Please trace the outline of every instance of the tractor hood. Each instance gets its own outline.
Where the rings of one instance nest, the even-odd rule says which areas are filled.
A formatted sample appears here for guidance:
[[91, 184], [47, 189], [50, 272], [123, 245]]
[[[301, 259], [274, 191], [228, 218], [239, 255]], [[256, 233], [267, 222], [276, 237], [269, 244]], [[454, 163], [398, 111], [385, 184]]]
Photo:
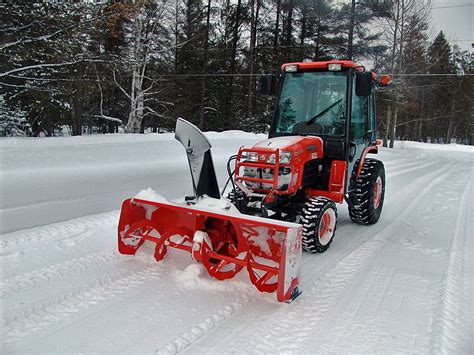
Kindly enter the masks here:
[[284, 137], [276, 137], [265, 140], [260, 142], [253, 146], [253, 148], [264, 148], [279, 149], [282, 151], [291, 152], [293, 156], [298, 156], [304, 153], [311, 153], [313, 159], [323, 157], [323, 142], [320, 137], [312, 136], [286, 136]]

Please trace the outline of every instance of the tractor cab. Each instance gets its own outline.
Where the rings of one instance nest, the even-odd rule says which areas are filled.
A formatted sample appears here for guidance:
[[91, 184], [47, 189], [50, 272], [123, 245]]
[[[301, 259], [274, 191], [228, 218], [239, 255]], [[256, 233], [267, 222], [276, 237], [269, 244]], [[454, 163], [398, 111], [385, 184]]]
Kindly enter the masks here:
[[[375, 75], [371, 72], [365, 72], [364, 68], [351, 61], [330, 61], [326, 62], [313, 62], [291, 63], [283, 64], [273, 122], [270, 129], [269, 138], [288, 136], [317, 136], [323, 140], [325, 168], [330, 169], [331, 161], [338, 160], [347, 162], [347, 171], [351, 173], [357, 161], [368, 147], [373, 147], [372, 152], [376, 150], [376, 130], [375, 95], [373, 90]], [[262, 85], [263, 90], [272, 90], [272, 79], [263, 77], [261, 82], [265, 81], [271, 85]]]

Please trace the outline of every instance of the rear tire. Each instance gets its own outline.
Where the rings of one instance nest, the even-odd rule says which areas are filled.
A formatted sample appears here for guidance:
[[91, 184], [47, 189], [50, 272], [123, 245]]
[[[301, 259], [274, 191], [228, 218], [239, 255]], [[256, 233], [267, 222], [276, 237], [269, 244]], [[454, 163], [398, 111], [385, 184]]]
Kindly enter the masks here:
[[354, 188], [355, 194], [360, 203], [357, 206], [349, 207], [349, 215], [353, 222], [366, 225], [371, 224], [375, 224], [379, 219], [381, 214], [384, 201], [385, 185], [385, 172], [383, 163], [381, 161], [374, 159], [365, 159], [360, 175], [356, 180]]
[[305, 203], [301, 213], [300, 222], [303, 226], [302, 246], [304, 250], [313, 253], [322, 253], [328, 249], [334, 237], [336, 228], [337, 218], [337, 211], [335, 203], [331, 200], [321, 197], [312, 198]]

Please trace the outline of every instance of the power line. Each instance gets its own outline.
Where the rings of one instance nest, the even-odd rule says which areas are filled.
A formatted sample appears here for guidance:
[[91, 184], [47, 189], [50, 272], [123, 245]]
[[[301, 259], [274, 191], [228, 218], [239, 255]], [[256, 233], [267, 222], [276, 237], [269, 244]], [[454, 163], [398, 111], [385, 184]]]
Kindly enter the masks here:
[[[257, 77], [262, 75], [262, 73], [193, 73], [187, 73], [183, 74], [169, 74], [157, 75], [157, 77], [150, 77], [149, 79], [153, 81], [168, 78], [184, 78], [188, 77], [201, 78], [212, 77], [216, 78], [221, 77]], [[457, 77], [461, 78], [474, 76], [473, 73], [460, 74], [450, 73], [397, 73], [385, 74], [381, 73], [380, 75], [389, 75], [395, 77], [399, 76], [408, 77]], [[16, 79], [21, 79], [35, 81], [35, 80], [42, 81], [86, 81], [97, 82], [97, 78], [88, 78], [86, 77], [74, 79], [54, 78], [41, 78], [27, 77], [15, 76]], [[9, 84], [1, 83], [0, 84], [8, 85]]]
[[443, 73], [410, 73], [405, 73], [407, 74], [402, 73], [396, 74], [398, 73], [392, 73], [394, 74], [389, 74], [387, 75], [394, 76], [406, 76], [425, 77], [450, 77], [454, 76], [457, 77], [474, 76], [474, 74], [466, 73], [468, 74], [463, 74]]
[[434, 7], [430, 8], [433, 10], [434, 9], [442, 9], [451, 8], [468, 7], [473, 6], [473, 4], [465, 4], [461, 5], [457, 5], [443, 6]]
[[[156, 78], [149, 78], [155, 80], [159, 80], [162, 78], [171, 78], [194, 77], [200, 78], [207, 77], [256, 77], [262, 75], [261, 73], [253, 73], [255, 74], [247, 73], [193, 73], [187, 74], [168, 74], [160, 75]], [[394, 76], [403, 76], [407, 77], [411, 76], [418, 77], [461, 77], [474, 76], [474, 74], [462, 74], [442, 73], [436, 74], [438, 73], [404, 73], [396, 74], [398, 73], [389, 74], [387, 75]]]

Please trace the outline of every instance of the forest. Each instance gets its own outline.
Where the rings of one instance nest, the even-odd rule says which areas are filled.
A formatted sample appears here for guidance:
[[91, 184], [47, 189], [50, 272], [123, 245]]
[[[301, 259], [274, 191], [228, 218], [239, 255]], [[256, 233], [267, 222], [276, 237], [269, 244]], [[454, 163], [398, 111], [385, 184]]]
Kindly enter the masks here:
[[177, 117], [182, 117], [209, 131], [238, 130], [266, 132], [271, 122], [274, 98], [259, 95], [259, 76], [265, 73], [279, 74], [282, 63], [307, 60], [351, 59], [378, 73], [391, 75], [393, 81], [389, 86], [378, 88], [377, 99], [378, 135], [391, 147], [395, 139], [442, 143], [473, 144], [472, 122], [474, 82], [472, 58], [468, 51], [463, 51], [442, 32], [434, 36], [430, 32], [430, 15], [434, 8], [429, 0], [362, 0], [345, 2], [325, 0], [156, 0], [60, 1], [2, 1], [0, 32], [0, 136], [58, 136], [122, 132], [133, 133], [172, 131]]

